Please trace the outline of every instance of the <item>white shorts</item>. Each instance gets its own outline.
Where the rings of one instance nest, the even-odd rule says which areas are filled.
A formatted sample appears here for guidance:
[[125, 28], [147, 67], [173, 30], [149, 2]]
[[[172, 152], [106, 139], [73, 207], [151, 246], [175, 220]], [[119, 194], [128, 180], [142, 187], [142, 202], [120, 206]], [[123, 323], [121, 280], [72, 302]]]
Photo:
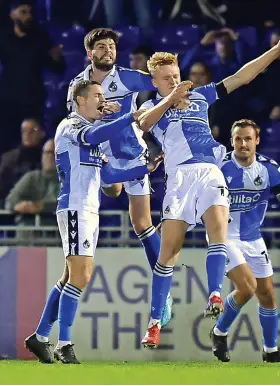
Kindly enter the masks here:
[[213, 205], [217, 205], [229, 207], [228, 191], [224, 177], [220, 169], [215, 164], [200, 163], [195, 164], [182, 165], [172, 170], [167, 173], [166, 187], [166, 191], [163, 202], [162, 220], [169, 219], [182, 220], [190, 225], [188, 231], [192, 230], [197, 223], [202, 223], [201, 218], [207, 209]]
[[253, 273], [256, 278], [264, 278], [269, 277], [273, 275], [273, 270], [272, 266], [267, 250], [264, 240], [261, 238], [254, 241], [243, 241], [236, 239], [228, 240], [227, 244], [227, 248], [228, 262], [226, 266], [226, 272], [228, 272], [234, 268], [242, 264], [248, 264]]
[[94, 256], [98, 239], [99, 229], [99, 215], [86, 211], [81, 212], [66, 210], [64, 210], [57, 213], [57, 220], [65, 258], [72, 255]]
[[146, 195], [150, 195], [151, 191], [149, 179], [149, 177], [147, 173], [143, 178], [125, 182], [123, 184], [125, 190], [127, 194], [134, 196], [141, 195], [139, 196]]

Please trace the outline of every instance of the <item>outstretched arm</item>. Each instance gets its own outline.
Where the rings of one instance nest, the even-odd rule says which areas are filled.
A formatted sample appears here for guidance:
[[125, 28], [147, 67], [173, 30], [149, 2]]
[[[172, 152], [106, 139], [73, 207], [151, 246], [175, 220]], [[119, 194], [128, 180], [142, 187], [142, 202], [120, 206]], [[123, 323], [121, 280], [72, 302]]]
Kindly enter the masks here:
[[266, 68], [276, 59], [280, 56], [280, 40], [278, 44], [262, 55], [246, 64], [238, 71], [233, 75], [228, 77], [223, 80], [223, 83], [228, 93], [232, 92], [240, 87], [249, 83], [259, 74]]
[[84, 145], [97, 145], [108, 140], [111, 140], [118, 136], [122, 134], [123, 130], [127, 128], [135, 119], [133, 113], [129, 113], [124, 115], [118, 119], [113, 121], [109, 123], [106, 123], [97, 127], [93, 127], [91, 124], [87, 126], [79, 132], [77, 140]]

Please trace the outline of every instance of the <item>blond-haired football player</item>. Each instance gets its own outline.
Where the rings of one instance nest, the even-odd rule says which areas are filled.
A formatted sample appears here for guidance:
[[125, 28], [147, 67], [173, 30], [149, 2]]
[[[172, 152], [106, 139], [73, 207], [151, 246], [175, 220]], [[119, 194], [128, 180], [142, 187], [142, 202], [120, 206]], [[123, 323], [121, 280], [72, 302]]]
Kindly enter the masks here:
[[227, 253], [226, 247], [229, 212], [228, 191], [224, 177], [219, 167], [227, 149], [212, 138], [208, 120], [208, 108], [212, 103], [251, 81], [280, 55], [280, 45], [279, 43], [261, 56], [242, 67], [238, 72], [217, 84], [213, 83], [189, 91], [186, 96], [182, 98], [179, 104], [169, 109], [165, 112], [159, 103], [162, 98], [167, 96], [180, 82], [180, 72], [176, 56], [169, 53], [155, 53], [148, 62], [148, 68], [152, 76], [154, 85], [158, 90], [158, 99], [144, 103], [144, 107], [151, 107], [140, 118], [140, 124], [146, 130], [150, 128], [152, 134], [161, 145], [165, 155], [164, 163], [167, 180], [166, 191], [162, 207], [163, 218], [160, 256], [153, 273], [151, 316], [147, 332], [142, 342], [144, 346], [157, 347], [159, 343], [160, 327], [160, 318], [166, 299], [171, 287], [173, 269], [184, 241], [186, 231], [193, 229], [197, 223], [204, 223], [209, 239], [209, 243], [206, 264], [209, 292], [209, 299], [204, 315], [211, 317], [218, 317], [223, 310], [223, 303], [220, 295], [224, 276]]

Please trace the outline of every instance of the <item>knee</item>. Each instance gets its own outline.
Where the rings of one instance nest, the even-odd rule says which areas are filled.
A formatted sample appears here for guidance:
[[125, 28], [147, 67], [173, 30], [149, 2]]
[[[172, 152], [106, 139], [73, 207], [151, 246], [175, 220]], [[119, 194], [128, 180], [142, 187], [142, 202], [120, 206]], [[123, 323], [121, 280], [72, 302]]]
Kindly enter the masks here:
[[238, 290], [243, 301], [243, 303], [245, 303], [249, 301], [254, 295], [256, 291], [257, 287], [257, 283], [255, 278], [251, 277], [253, 278], [245, 278], [245, 280], [237, 286], [237, 290]]
[[226, 243], [227, 237], [227, 222], [225, 218], [223, 222], [223, 220], [216, 221], [212, 223], [210, 227], [208, 227], [207, 232], [209, 239], [209, 244], [220, 243]]
[[275, 294], [273, 288], [268, 288], [263, 290], [261, 291], [262, 292], [258, 291], [258, 299], [261, 306], [265, 308], [272, 309], [277, 307], [275, 296]]
[[93, 273], [88, 270], [83, 270], [85, 271], [77, 272], [72, 272], [69, 278], [69, 283], [82, 290], [83, 289], [88, 285], [91, 279], [92, 274]]
[[152, 225], [151, 217], [147, 215], [140, 216], [136, 216], [132, 214], [130, 214], [130, 217], [132, 225], [136, 234], [139, 234], [151, 227]]
[[102, 189], [103, 193], [109, 197], [114, 198], [118, 197], [121, 194], [122, 190], [122, 183], [116, 183], [109, 187], [102, 187]]

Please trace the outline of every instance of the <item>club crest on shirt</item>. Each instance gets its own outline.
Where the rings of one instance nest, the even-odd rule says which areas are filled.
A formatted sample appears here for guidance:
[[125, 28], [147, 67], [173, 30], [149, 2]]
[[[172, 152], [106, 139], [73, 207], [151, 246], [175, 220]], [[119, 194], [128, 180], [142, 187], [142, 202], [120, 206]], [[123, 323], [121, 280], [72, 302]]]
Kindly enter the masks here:
[[73, 128], [78, 130], [79, 129], [84, 126], [84, 125], [82, 121], [76, 118], [70, 118], [69, 120], [68, 118], [68, 123], [72, 125]]
[[112, 92], [116, 92], [117, 90], [117, 86], [116, 82], [112, 81], [108, 88], [109, 91]]
[[254, 182], [255, 186], [260, 186], [264, 183], [263, 182], [262, 178], [258, 175], [255, 179]]

